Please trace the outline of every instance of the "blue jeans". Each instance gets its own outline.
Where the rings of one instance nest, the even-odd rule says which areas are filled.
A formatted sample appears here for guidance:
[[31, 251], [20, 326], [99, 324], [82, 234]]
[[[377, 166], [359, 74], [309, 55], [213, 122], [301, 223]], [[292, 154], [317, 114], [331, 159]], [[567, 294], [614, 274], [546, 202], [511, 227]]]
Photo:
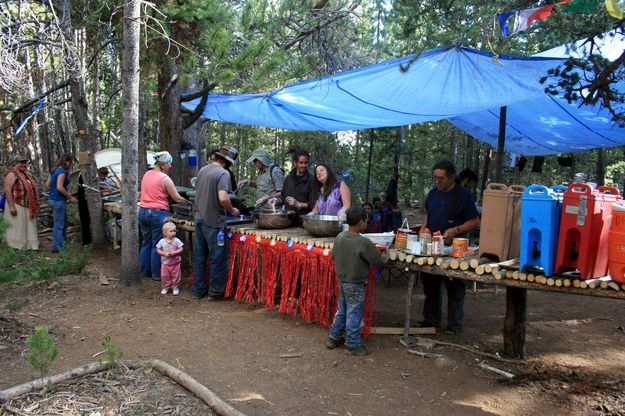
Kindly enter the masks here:
[[[229, 267], [229, 261], [228, 240], [227, 235], [224, 241], [224, 246], [217, 246], [217, 236], [221, 227], [211, 227], [206, 225], [200, 220], [196, 220], [195, 235], [194, 274], [192, 289], [192, 296], [199, 298], [206, 295], [220, 297], [224, 295], [227, 282]], [[206, 281], [206, 263], [210, 258], [210, 270], [209, 268], [210, 279], [208, 291]]]
[[52, 251], [57, 252], [61, 250], [65, 246], [67, 227], [68, 222], [67, 215], [67, 201], [48, 200], [48, 204], [53, 208], [53, 228], [52, 239], [53, 237]]
[[157, 252], [156, 245], [161, 238], [163, 238], [162, 227], [169, 215], [168, 211], [160, 209], [146, 208], [140, 208], [138, 220], [140, 229], [142, 236], [142, 241], [140, 251], [140, 272], [142, 277], [151, 277], [156, 280], [160, 279], [161, 261], [160, 256]]
[[423, 312], [425, 323], [429, 326], [441, 327], [442, 316], [442, 283], [445, 282], [448, 297], [447, 308], [447, 318], [448, 328], [456, 332], [462, 331], [464, 314], [464, 300], [466, 291], [466, 287], [464, 281], [460, 279], [451, 279], [425, 273], [421, 273], [425, 297]]
[[338, 308], [332, 325], [330, 329], [329, 337], [338, 342], [345, 334], [345, 346], [349, 349], [354, 349], [361, 346], [361, 332], [364, 325], [364, 320], [365, 282], [360, 283], [339, 282], [339, 293]]

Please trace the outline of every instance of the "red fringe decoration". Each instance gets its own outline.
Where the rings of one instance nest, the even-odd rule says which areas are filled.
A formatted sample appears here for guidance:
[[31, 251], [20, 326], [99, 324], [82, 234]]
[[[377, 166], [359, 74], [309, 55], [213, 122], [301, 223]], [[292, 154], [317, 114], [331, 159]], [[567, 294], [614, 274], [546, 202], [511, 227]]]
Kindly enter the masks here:
[[262, 260], [262, 301], [268, 309], [275, 309], [275, 296], [279, 275], [279, 267], [281, 259], [284, 255], [286, 248], [286, 244], [282, 242], [276, 242], [273, 247], [270, 240], [263, 239], [261, 240]]
[[375, 267], [370, 267], [367, 279], [366, 292], [364, 308], [364, 320], [363, 337], [368, 337], [371, 333], [371, 328], [377, 319], [376, 285], [377, 284], [377, 280], [374, 275]]
[[259, 250], [260, 245], [256, 243], [255, 238], [248, 238], [240, 245], [242, 246], [241, 267], [239, 267], [238, 282], [237, 289], [235, 295], [235, 299], [239, 301], [243, 301], [247, 303], [253, 303], [258, 300], [260, 295], [259, 288], [256, 283], [256, 278], [259, 274], [258, 266]]
[[295, 294], [302, 267], [305, 262], [305, 256], [302, 252], [301, 247], [294, 246], [293, 248], [287, 251], [282, 262], [281, 279], [282, 277], [282, 289], [279, 309], [280, 313], [287, 314], [294, 317], [297, 311], [297, 301], [295, 298]]
[[[225, 297], [231, 297], [236, 286], [235, 299], [249, 303], [263, 303], [267, 308], [276, 309], [275, 297], [278, 280], [281, 279], [282, 289], [279, 305], [279, 312], [294, 317], [299, 313], [306, 321], [319, 323], [326, 328], [330, 326], [337, 310], [338, 290], [338, 280], [335, 274], [334, 263], [330, 254], [323, 256], [324, 249], [316, 247], [309, 251], [304, 244], [295, 244], [290, 248], [283, 242], [278, 242], [272, 247], [269, 239], [262, 239], [258, 244], [254, 236], [248, 235], [244, 242], [240, 241], [241, 234], [236, 233], [230, 241], [230, 266]], [[364, 323], [363, 336], [369, 336], [376, 316], [376, 280], [371, 267], [368, 277], [364, 310]], [[295, 297], [299, 281], [300, 287], [299, 298]], [[262, 280], [262, 291], [258, 280], [260, 276]], [[259, 260], [259, 249], [262, 256]]]
[[226, 289], [224, 295], [227, 298], [232, 297], [235, 277], [235, 272], [240, 264], [238, 264], [241, 257], [241, 245], [240, 239], [242, 235], [239, 233], [235, 233], [229, 241], [229, 249], [230, 259], [228, 277]]

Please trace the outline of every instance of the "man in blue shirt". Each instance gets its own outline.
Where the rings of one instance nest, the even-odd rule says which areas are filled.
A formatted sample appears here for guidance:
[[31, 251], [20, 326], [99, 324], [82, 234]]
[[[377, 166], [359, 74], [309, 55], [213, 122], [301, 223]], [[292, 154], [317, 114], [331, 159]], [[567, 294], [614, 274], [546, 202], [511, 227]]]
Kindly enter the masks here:
[[[436, 163], [432, 170], [435, 186], [427, 195], [425, 204], [427, 213], [423, 225], [433, 233], [438, 231], [442, 234], [447, 245], [452, 243], [453, 238], [464, 236], [479, 225], [479, 214], [469, 191], [456, 182], [456, 168], [450, 161], [443, 160]], [[444, 280], [448, 296], [447, 331], [456, 334], [461, 332], [463, 328], [465, 287], [464, 281], [460, 279], [452, 279], [436, 275], [422, 273], [422, 278], [425, 296], [423, 311], [424, 319], [422, 326], [428, 326], [441, 327], [442, 304], [442, 283]]]

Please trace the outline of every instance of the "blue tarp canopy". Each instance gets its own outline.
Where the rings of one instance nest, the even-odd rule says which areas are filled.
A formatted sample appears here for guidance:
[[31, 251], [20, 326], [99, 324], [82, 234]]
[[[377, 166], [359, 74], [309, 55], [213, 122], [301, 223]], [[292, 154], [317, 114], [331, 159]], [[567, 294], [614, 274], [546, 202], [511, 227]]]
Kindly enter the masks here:
[[[267, 94], [210, 95], [203, 116], [213, 120], [242, 124], [297, 130], [340, 131], [406, 125], [435, 120], [446, 119], [475, 138], [497, 146], [500, 106], [507, 106], [506, 150], [523, 155], [539, 155], [584, 150], [593, 148], [625, 145], [625, 130], [612, 122], [609, 112], [598, 107], [581, 107], [556, 96], [547, 95], [539, 79], [547, 75], [548, 70], [562, 65], [566, 59], [556, 56], [518, 57], [492, 54], [458, 46], [444, 46], [423, 53], [294, 84]], [[199, 103], [200, 99], [182, 104], [192, 111]], [[625, 84], [620, 84], [620, 91], [625, 91]]]

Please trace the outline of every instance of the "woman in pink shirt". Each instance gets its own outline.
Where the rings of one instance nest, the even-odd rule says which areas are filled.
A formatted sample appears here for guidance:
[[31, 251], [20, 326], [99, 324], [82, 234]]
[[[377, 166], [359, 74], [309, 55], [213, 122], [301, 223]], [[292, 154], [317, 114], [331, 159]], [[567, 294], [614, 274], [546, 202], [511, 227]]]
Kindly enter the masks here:
[[179, 195], [172, 180], [167, 174], [172, 164], [172, 156], [167, 152], [156, 152], [153, 156], [155, 160], [154, 168], [145, 173], [141, 181], [140, 204], [138, 221], [142, 237], [140, 252], [140, 258], [141, 276], [160, 281], [161, 263], [160, 256], [157, 252], [156, 245], [163, 236], [162, 227], [169, 215], [169, 204], [168, 197], [172, 198], [175, 202], [190, 205], [191, 202]]

